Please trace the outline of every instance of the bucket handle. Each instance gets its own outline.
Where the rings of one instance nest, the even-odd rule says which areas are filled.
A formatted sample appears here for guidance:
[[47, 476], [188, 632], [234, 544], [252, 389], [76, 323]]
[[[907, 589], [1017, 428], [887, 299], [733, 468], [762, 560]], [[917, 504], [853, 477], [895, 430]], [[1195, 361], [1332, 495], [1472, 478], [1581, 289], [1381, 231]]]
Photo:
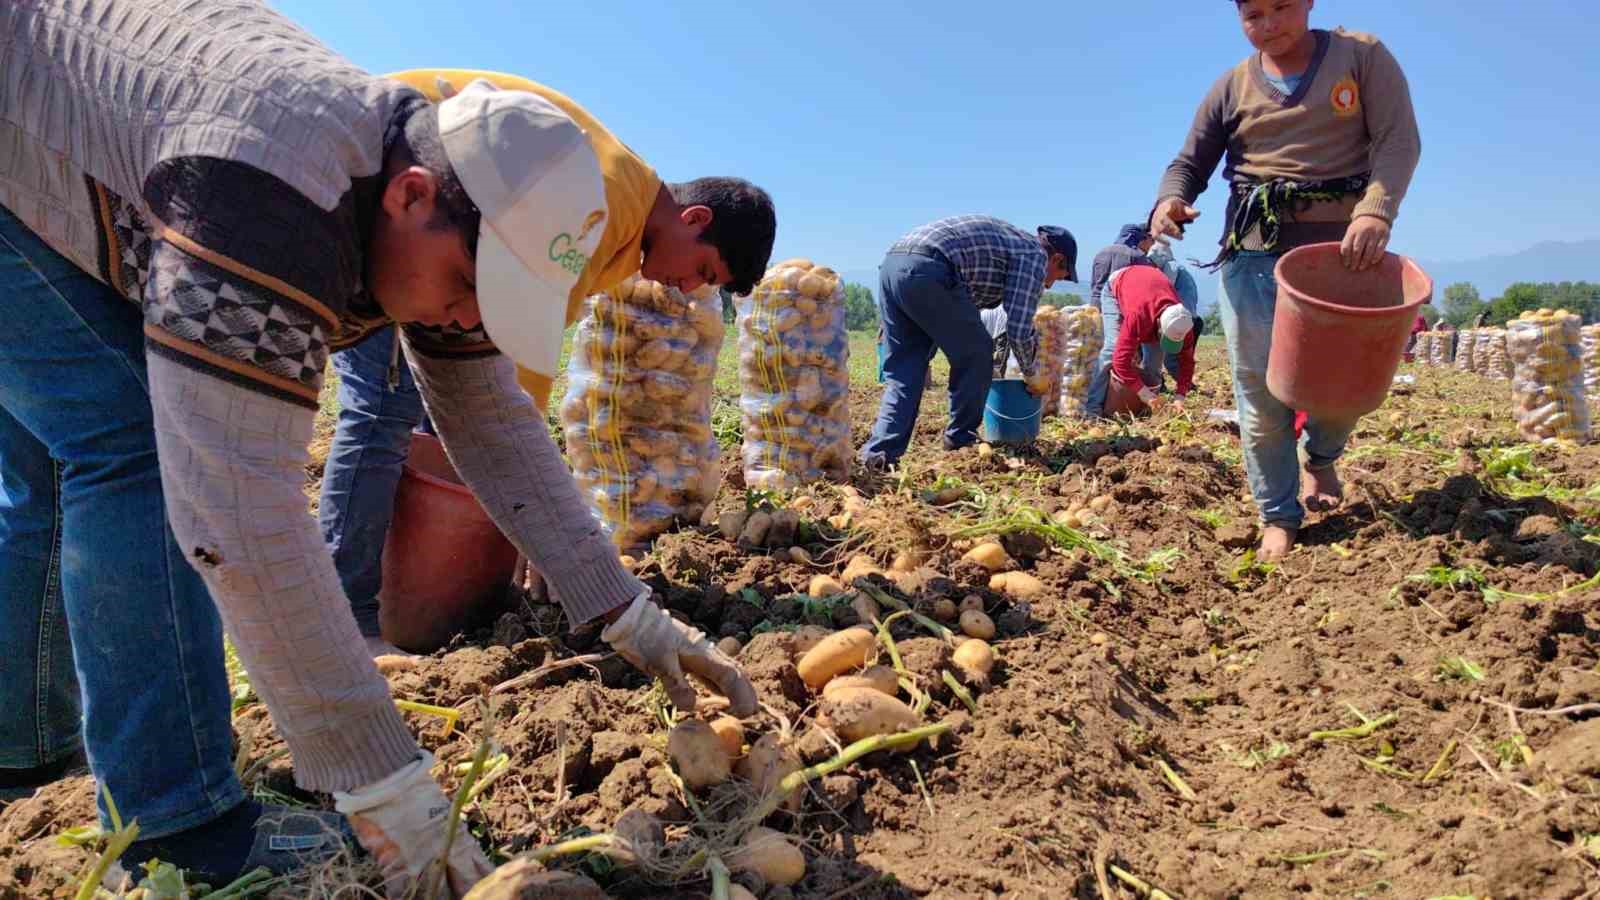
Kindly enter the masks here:
[[1009, 416], [997, 410], [992, 406], [986, 404], [986, 411], [999, 419], [1014, 422], [1027, 422], [1039, 417], [1042, 412], [1042, 407], [1031, 414], [1023, 417], [1015, 417]]

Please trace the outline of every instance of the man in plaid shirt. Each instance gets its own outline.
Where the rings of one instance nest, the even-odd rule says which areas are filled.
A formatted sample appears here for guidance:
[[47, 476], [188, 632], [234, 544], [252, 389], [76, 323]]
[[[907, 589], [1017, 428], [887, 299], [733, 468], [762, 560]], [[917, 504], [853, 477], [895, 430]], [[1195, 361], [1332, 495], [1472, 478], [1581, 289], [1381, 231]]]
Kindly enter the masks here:
[[1042, 226], [1032, 235], [1006, 222], [987, 216], [967, 215], [942, 219], [913, 230], [892, 245], [880, 269], [879, 307], [887, 351], [883, 399], [873, 433], [859, 455], [864, 466], [881, 469], [893, 464], [904, 454], [914, 428], [927, 375], [927, 365], [936, 351], [943, 350], [950, 364], [950, 422], [942, 443], [947, 451], [974, 444], [991, 378], [993, 345], [978, 311], [1002, 306], [1006, 310], [1008, 343], [1024, 373], [1032, 373], [1037, 342], [1032, 319], [1043, 289], [1061, 279], [1076, 280], [1076, 243], [1068, 230], [1055, 226]]

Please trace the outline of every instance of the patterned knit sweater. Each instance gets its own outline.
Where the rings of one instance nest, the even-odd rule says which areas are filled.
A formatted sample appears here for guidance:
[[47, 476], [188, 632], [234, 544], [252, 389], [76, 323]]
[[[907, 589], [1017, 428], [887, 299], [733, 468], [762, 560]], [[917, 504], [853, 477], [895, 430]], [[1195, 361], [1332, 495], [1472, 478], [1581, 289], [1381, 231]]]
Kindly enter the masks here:
[[[321, 535], [306, 509], [301, 484], [326, 355], [388, 321], [362, 287], [367, 239], [375, 219], [383, 160], [410, 113], [428, 101], [412, 86], [367, 75], [257, 0], [23, 0], [0, 3], [0, 202], [59, 252], [144, 310], [151, 392], [163, 484], [174, 534], [192, 553], [256, 687], [294, 753], [298, 782], [309, 789], [347, 790], [376, 781], [412, 759], [417, 749], [365, 650]], [[540, 415], [483, 332], [405, 326], [406, 354], [451, 460], [501, 529], [543, 571], [575, 624], [629, 601], [641, 591], [583, 504]]]

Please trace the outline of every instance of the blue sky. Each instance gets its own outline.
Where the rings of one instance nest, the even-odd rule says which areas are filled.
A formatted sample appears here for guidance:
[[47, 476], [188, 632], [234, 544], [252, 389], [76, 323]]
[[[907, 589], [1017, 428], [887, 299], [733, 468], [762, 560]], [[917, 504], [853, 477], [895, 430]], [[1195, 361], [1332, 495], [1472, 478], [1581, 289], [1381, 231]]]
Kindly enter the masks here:
[[[746, 176], [771, 191], [779, 211], [778, 256], [805, 255], [845, 271], [873, 270], [891, 241], [912, 226], [948, 214], [982, 212], [1028, 226], [1049, 222], [1072, 228], [1086, 257], [1148, 211], [1156, 182], [1181, 141], [1197, 103], [1216, 76], [1249, 52], [1231, 5], [1221, 0], [1158, 0], [1154, 3], [892, 2], [666, 2], [562, 3], [276, 0], [277, 7], [358, 64], [374, 72], [429, 65], [487, 68], [523, 75], [574, 96], [671, 180], [718, 173]], [[1384, 39], [1408, 73], [1423, 138], [1422, 161], [1396, 230], [1394, 249], [1427, 260], [1453, 260], [1516, 251], [1539, 241], [1600, 238], [1600, 126], [1593, 4], [1565, 0], [1322, 0], [1313, 13], [1313, 25], [1371, 31]], [[1209, 257], [1220, 226], [1222, 193], [1215, 178], [1179, 255]]]

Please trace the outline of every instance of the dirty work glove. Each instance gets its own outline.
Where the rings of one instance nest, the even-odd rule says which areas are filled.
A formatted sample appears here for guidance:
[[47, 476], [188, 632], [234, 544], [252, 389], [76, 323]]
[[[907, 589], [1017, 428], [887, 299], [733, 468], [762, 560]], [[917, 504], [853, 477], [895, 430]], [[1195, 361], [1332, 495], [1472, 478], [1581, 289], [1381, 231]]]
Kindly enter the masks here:
[[[416, 884], [442, 855], [445, 849], [450, 801], [429, 773], [435, 758], [424, 752], [416, 760], [382, 780], [347, 793], [334, 792], [335, 808], [346, 816], [359, 842], [378, 860], [383, 874], [385, 892], [391, 900], [411, 896]], [[494, 869], [464, 825], [459, 827], [449, 853], [448, 884], [452, 897], [460, 897]]]
[[636, 598], [622, 616], [603, 630], [600, 637], [632, 665], [662, 681], [674, 706], [681, 710], [695, 709], [696, 692], [684, 673], [694, 674], [728, 698], [731, 716], [741, 718], [754, 714], [757, 706], [755, 690], [736, 663], [710, 643], [701, 631], [674, 619], [651, 600], [651, 592], [647, 589]]
[[1138, 392], [1138, 399], [1146, 406], [1154, 407], [1157, 399], [1157, 394], [1155, 390], [1148, 386], [1142, 386]]

